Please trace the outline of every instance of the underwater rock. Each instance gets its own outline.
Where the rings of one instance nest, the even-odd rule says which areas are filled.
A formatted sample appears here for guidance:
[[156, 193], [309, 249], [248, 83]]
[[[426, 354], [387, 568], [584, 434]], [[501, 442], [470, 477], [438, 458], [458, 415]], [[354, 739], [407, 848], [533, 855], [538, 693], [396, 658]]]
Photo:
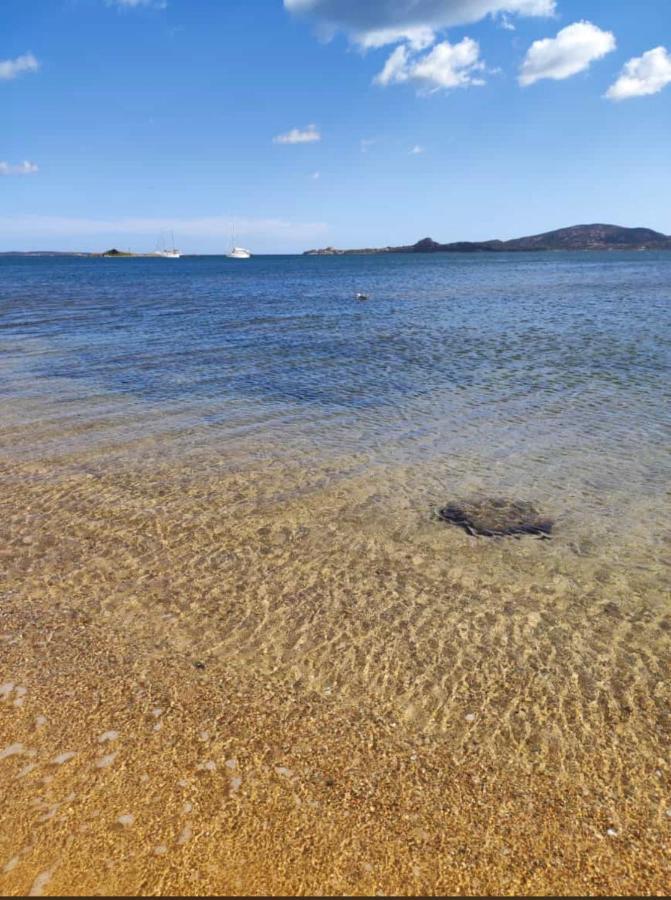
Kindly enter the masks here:
[[550, 537], [553, 526], [553, 520], [541, 516], [531, 503], [500, 498], [481, 498], [459, 504], [451, 504], [440, 509], [438, 515], [440, 519], [462, 528], [471, 535], [488, 537], [505, 536], [533, 535], [545, 539]]

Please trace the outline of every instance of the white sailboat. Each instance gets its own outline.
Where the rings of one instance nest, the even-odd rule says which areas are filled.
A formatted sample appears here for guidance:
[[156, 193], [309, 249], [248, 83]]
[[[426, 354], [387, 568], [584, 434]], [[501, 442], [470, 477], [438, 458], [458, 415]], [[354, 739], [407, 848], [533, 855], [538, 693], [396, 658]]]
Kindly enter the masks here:
[[162, 248], [155, 251], [154, 255], [158, 257], [172, 259], [178, 259], [181, 257], [181, 253], [175, 246], [174, 233], [171, 233], [172, 243], [172, 248], [166, 248], [164, 238], [163, 241]]
[[250, 259], [252, 255], [250, 251], [244, 248], [236, 246], [236, 240], [235, 229], [233, 232], [231, 244], [231, 250], [226, 256], [231, 259]]

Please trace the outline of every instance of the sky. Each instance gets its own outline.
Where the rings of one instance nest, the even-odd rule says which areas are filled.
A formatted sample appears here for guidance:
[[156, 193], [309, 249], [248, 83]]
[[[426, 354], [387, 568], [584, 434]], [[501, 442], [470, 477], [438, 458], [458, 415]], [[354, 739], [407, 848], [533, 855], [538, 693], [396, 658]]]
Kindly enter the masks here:
[[151, 251], [171, 229], [182, 252], [227, 253], [234, 225], [238, 242], [256, 253], [290, 253], [321, 246], [358, 247], [406, 244], [428, 236], [440, 241], [505, 239], [575, 224], [601, 222], [671, 231], [671, 0], [2, 0], [0, 12], [0, 249], [104, 250], [112, 246]]

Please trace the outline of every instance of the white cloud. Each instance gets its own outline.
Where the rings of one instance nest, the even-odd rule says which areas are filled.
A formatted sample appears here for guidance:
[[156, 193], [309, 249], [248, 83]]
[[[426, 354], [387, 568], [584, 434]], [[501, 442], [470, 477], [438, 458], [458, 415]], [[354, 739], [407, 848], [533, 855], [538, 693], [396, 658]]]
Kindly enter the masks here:
[[633, 58], [626, 63], [619, 77], [606, 93], [606, 97], [612, 100], [618, 101], [630, 98], [655, 94], [662, 90], [667, 84], [671, 83], [671, 55], [662, 45], [644, 53], [641, 57]]
[[12, 80], [24, 73], [37, 71], [40, 65], [38, 61], [32, 53], [27, 53], [14, 59], [0, 61], [0, 80]]
[[357, 43], [366, 48], [377, 48], [406, 41], [413, 50], [422, 50], [432, 45], [435, 40], [435, 32], [431, 27], [425, 26], [378, 29], [358, 35], [356, 39]]
[[284, 0], [284, 6], [289, 12], [312, 17], [321, 27], [322, 32], [328, 37], [339, 31], [346, 33], [352, 41], [364, 47], [374, 47], [406, 41], [416, 50], [424, 49], [434, 42], [436, 33], [448, 27], [474, 23], [490, 15], [505, 13], [532, 16], [552, 15], [556, 7], [556, 0]]
[[40, 169], [36, 164], [29, 161], [25, 161], [19, 164], [15, 164], [13, 165], [3, 161], [0, 161], [0, 176], [19, 175], [28, 175], [37, 173]]
[[319, 180], [320, 178], [320, 172], [318, 171], [314, 171], [311, 176], [312, 180]]
[[420, 145], [414, 145], [409, 152], [412, 155], [419, 155], [424, 153], [424, 148]]
[[108, 5], [123, 7], [128, 8], [133, 8], [143, 6], [148, 6], [162, 9], [167, 7], [167, 0], [107, 0]]
[[476, 74], [484, 70], [484, 64], [479, 58], [479, 44], [470, 38], [465, 38], [457, 44], [451, 44], [447, 41], [437, 44], [427, 53], [422, 56], [412, 54], [405, 45], [401, 45], [392, 52], [383, 69], [375, 78], [376, 83], [384, 86], [395, 83], [415, 82], [421, 90], [431, 92], [441, 89], [448, 89], [484, 84], [483, 80]]
[[321, 135], [316, 125], [311, 124], [303, 129], [295, 128], [286, 133], [278, 135], [272, 139], [274, 143], [285, 144], [293, 144], [317, 142], [321, 140]]
[[523, 86], [528, 86], [542, 79], [562, 80], [587, 69], [593, 61], [600, 59], [616, 48], [615, 36], [610, 32], [602, 30], [588, 21], [581, 21], [572, 24], [559, 31], [556, 37], [535, 41], [529, 49], [523, 62], [518, 81]]
[[409, 77], [408, 71], [409, 67], [408, 57], [409, 55], [406, 46], [402, 45], [394, 50], [387, 60], [382, 71], [375, 78], [375, 83], [385, 86], [392, 83], [407, 81]]

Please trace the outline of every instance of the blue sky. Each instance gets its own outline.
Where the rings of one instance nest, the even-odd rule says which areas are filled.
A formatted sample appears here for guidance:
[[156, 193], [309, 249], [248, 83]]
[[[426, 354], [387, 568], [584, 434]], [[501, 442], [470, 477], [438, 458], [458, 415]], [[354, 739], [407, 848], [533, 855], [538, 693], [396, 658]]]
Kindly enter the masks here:
[[582, 222], [646, 225], [671, 234], [671, 0], [221, 0], [3, 0], [0, 44], [0, 249], [104, 249], [112, 245], [152, 250], [161, 231], [173, 228], [180, 248], [189, 252], [226, 252], [235, 220], [240, 241], [256, 252], [295, 252], [314, 246], [375, 246], [411, 242], [428, 235], [438, 240], [507, 238]]

